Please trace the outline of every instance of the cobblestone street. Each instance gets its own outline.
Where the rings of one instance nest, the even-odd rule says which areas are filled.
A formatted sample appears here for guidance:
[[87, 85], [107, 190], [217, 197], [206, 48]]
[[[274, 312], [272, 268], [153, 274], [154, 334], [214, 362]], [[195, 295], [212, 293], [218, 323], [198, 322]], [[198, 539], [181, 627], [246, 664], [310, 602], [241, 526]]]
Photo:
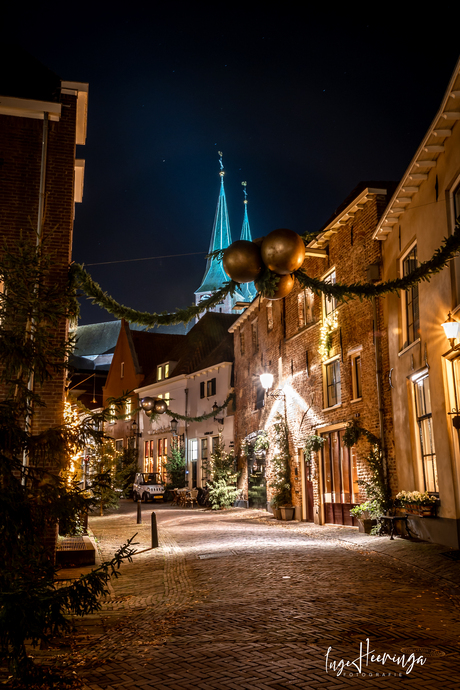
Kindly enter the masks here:
[[[136, 525], [135, 505], [124, 500], [118, 513], [89, 521], [104, 559], [110, 557], [119, 545], [137, 531], [138, 554], [121, 568], [121, 577], [111, 582], [111, 595], [105, 600], [101, 612], [77, 622], [77, 634], [70, 647], [65, 639], [61, 648], [43, 653], [47, 657], [58, 654], [84, 680], [86, 689], [137, 688], [258, 688], [262, 689], [360, 687], [393, 688], [405, 684], [418, 689], [459, 688], [458, 669], [460, 642], [460, 611], [457, 587], [460, 582], [460, 564], [445, 555], [448, 547], [358, 534], [355, 528], [318, 527], [305, 523], [279, 523], [263, 511], [236, 510], [214, 513], [197, 509], [175, 509], [168, 506], [155, 506], [159, 527], [160, 549], [150, 550], [150, 506], [143, 506], [144, 525]], [[340, 676], [340, 659], [351, 664], [359, 655], [361, 642], [365, 652], [367, 638], [376, 655], [425, 657], [425, 664], [415, 664], [409, 674], [394, 661], [362, 663], [362, 675], [355, 666], [346, 666]]]

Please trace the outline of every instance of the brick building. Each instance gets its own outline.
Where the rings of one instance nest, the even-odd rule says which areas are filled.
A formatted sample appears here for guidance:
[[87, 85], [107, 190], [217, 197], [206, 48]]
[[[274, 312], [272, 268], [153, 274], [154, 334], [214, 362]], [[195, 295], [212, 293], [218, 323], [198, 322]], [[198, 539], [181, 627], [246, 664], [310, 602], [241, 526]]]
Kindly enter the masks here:
[[[365, 499], [356, 480], [365, 477], [368, 471], [365, 458], [370, 446], [364, 440], [349, 450], [343, 444], [343, 435], [350, 421], [359, 419], [360, 425], [383, 440], [388, 471], [391, 477], [394, 467], [389, 386], [381, 372], [388, 372], [387, 335], [378, 325], [381, 315], [381, 300], [352, 300], [340, 304], [299, 288], [297, 283], [292, 292], [282, 300], [256, 299], [231, 327], [234, 336], [236, 408], [235, 421], [235, 445], [239, 453], [242, 475], [240, 480], [245, 497], [252, 482], [252, 463], [247, 463], [242, 451], [244, 440], [251, 442], [264, 430], [268, 432], [271, 444], [265, 459], [256, 463], [261, 485], [266, 481], [268, 502], [272, 495], [273, 423], [278, 413], [287, 422], [291, 463], [291, 496], [297, 518], [318, 523], [352, 524], [349, 508]], [[309, 247], [303, 268], [309, 275], [340, 283], [363, 282], [380, 279], [380, 243], [371, 237], [394, 189], [394, 183], [366, 182], [359, 185], [332, 216]], [[321, 436], [325, 441], [321, 452], [313, 453], [310, 463], [304, 462], [305, 438], [313, 434]], [[265, 394], [258, 377], [265, 371], [275, 376], [272, 389]]]
[[[30, 239], [35, 245], [37, 237], [53, 260], [53, 279], [57, 285], [66, 285], [71, 255], [75, 202], [82, 201], [84, 162], [76, 158], [76, 144], [85, 144], [86, 128], [88, 84], [63, 81], [26, 53], [9, 49], [8, 60], [9, 70], [3, 70], [0, 80], [0, 231], [3, 243], [13, 250], [21, 237]], [[40, 392], [46, 407], [36, 408], [33, 418], [33, 431], [39, 431], [50, 426], [61, 424], [63, 419], [65, 375], [63, 371], [51, 377]], [[68, 326], [63, 318], [55, 333], [56, 341], [66, 340]]]

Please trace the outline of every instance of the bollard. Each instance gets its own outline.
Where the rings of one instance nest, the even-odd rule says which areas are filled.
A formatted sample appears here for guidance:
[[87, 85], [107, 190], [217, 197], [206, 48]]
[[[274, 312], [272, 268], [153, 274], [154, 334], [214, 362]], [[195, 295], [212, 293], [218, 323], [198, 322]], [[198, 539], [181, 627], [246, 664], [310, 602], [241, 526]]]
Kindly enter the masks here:
[[142, 524], [141, 502], [140, 498], [137, 502], [137, 524]]
[[151, 548], [156, 548], [159, 546], [158, 537], [157, 525], [156, 516], [155, 512], [152, 511], [151, 516]]

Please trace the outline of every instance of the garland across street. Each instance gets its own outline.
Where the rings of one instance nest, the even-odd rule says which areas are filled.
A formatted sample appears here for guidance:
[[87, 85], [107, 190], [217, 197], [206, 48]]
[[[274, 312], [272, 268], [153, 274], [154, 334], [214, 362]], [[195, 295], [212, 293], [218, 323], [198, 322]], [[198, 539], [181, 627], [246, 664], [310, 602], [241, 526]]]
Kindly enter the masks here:
[[[333, 284], [308, 276], [302, 268], [294, 272], [294, 276], [303, 288], [308, 288], [317, 294], [323, 293], [341, 301], [354, 298], [370, 298], [407, 289], [422, 281], [429, 281], [431, 276], [441, 271], [460, 250], [460, 224], [458, 220], [453, 234], [444, 240], [441, 246], [434, 253], [431, 259], [423, 263], [404, 277], [378, 284], [368, 283], [357, 283], [346, 285], [337, 283]], [[120, 304], [105, 292], [92, 278], [81, 264], [72, 264], [70, 271], [70, 278], [75, 288], [80, 289], [96, 304], [117, 318], [149, 327], [160, 325], [172, 325], [189, 322], [195, 317], [220, 303], [228, 294], [233, 295], [240, 285], [231, 279], [220, 289], [198, 305], [194, 305], [181, 309], [177, 309], [175, 313], [155, 313], [141, 312]], [[261, 295], [269, 299], [273, 295], [280, 277], [266, 268], [264, 274], [258, 283]], [[302, 237], [305, 243], [311, 241], [311, 235]]]

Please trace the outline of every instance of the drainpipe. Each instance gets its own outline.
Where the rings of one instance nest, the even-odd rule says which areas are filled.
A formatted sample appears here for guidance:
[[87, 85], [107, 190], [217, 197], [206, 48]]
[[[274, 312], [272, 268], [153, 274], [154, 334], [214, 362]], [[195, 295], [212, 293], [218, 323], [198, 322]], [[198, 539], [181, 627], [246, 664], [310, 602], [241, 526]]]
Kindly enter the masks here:
[[[48, 113], [44, 111], [43, 116], [42, 141], [41, 148], [41, 157], [38, 210], [36, 234], [36, 247], [38, 251], [42, 241], [43, 227], [43, 220], [45, 200], [46, 167], [47, 159], [48, 129]], [[30, 371], [27, 386], [28, 391], [32, 392], [34, 384], [34, 372]], [[31, 411], [27, 411], [25, 418], [25, 427], [26, 431], [31, 426], [32, 416]], [[23, 459], [23, 466], [28, 467], [28, 455], [24, 450]], [[32, 334], [31, 337], [33, 340], [33, 328], [35, 324], [35, 318], [32, 316], [31, 325]], [[25, 485], [25, 476], [21, 480]], [[36, 285], [34, 290], [38, 290], [38, 285]]]
[[[185, 467], [185, 471], [188, 472], [189, 463], [188, 458], [188, 441], [187, 426], [187, 422], [185, 419], [184, 428], [184, 447]], [[188, 388], [185, 388], [184, 393], [185, 391], [185, 415], [187, 418], [188, 412]], [[187, 486], [188, 484], [189, 477], [187, 473], [185, 477], [186, 481]]]
[[374, 340], [375, 362], [376, 377], [377, 397], [379, 416], [379, 425], [381, 445], [381, 450], [383, 461], [383, 466], [385, 481], [388, 482], [387, 460], [386, 453], [386, 449], [384, 431], [384, 416], [381, 383], [381, 367], [380, 342], [377, 330], [378, 323], [377, 318], [377, 308], [376, 299], [375, 295], [372, 299], [374, 330]]

